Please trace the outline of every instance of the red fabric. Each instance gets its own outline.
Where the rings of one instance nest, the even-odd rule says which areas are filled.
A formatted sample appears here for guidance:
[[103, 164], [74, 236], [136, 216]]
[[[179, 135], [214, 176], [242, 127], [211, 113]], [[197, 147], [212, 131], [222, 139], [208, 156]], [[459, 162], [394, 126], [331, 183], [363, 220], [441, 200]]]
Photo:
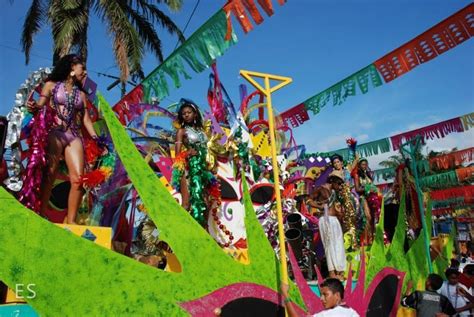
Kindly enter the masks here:
[[309, 120], [309, 115], [303, 103], [300, 104], [290, 109], [289, 109], [279, 115], [284, 125], [288, 125], [288, 121], [290, 123], [293, 128], [297, 127], [305, 122]]
[[459, 182], [461, 182], [474, 176], [474, 166], [468, 166], [470, 167], [465, 167], [457, 169], [456, 170], [457, 177]]
[[432, 59], [467, 40], [474, 35], [474, 25], [472, 22], [472, 14], [474, 14], [474, 4], [472, 3], [431, 28], [407, 43], [396, 49], [378, 60], [374, 64], [387, 83], [404, 74], [411, 70], [420, 64], [427, 62]]
[[210, 86], [208, 90], [208, 95], [207, 97], [209, 106], [210, 106], [212, 113], [218, 123], [227, 123], [225, 110], [224, 107], [224, 103], [222, 93], [222, 87], [217, 69], [216, 63], [214, 62], [211, 67], [214, 75], [214, 83], [213, 87]]
[[[240, 24], [245, 33], [247, 33], [253, 29], [253, 26], [247, 12], [249, 13], [253, 20], [256, 24], [260, 24], [263, 22], [263, 18], [258, 10], [257, 6], [254, 0], [228, 0], [223, 9], [227, 16], [227, 31], [225, 39], [228, 40], [231, 38], [232, 30], [232, 26], [230, 14], [232, 13]], [[266, 13], [269, 16], [273, 15], [273, 8], [271, 0], [258, 0], [258, 3], [260, 6]], [[282, 5], [287, 1], [282, 0], [278, 0], [279, 4]]]
[[431, 191], [430, 196], [432, 200], [446, 200], [451, 198], [462, 197], [469, 199], [474, 196], [474, 185], [468, 185], [470, 186], [455, 187], [447, 189]]
[[262, 8], [266, 13], [268, 16], [272, 16], [273, 14], [273, 8], [271, 0], [258, 0], [258, 2]]
[[84, 150], [87, 164], [91, 164], [95, 162], [98, 157], [102, 154], [102, 149], [98, 146], [96, 141], [92, 139], [88, 138], [84, 140], [85, 144], [85, 146]]
[[453, 152], [443, 155], [432, 158], [429, 160], [431, 168], [436, 167], [439, 169], [450, 169], [456, 166], [458, 166], [465, 162], [473, 161], [474, 155], [474, 147], [473, 147]]
[[466, 286], [467, 288], [471, 288], [474, 284], [474, 276], [472, 276], [470, 277], [463, 273], [459, 276], [459, 283], [460, 283]]
[[445, 215], [448, 214], [452, 214], [454, 210], [454, 209], [449, 207], [447, 208], [441, 208], [433, 210], [432, 211], [432, 215], [437, 216]]
[[131, 120], [133, 115], [129, 111], [128, 105], [132, 104], [136, 104], [141, 102], [143, 97], [143, 88], [141, 84], [137, 86], [126, 95], [115, 105], [113, 107], [114, 112], [117, 114], [120, 121], [123, 125], [127, 125], [127, 121]]
[[394, 151], [398, 151], [403, 143], [414, 138], [419, 135], [422, 137], [423, 143], [426, 139], [443, 138], [450, 133], [457, 132], [463, 132], [464, 130], [462, 123], [459, 117], [448, 120], [417, 129], [390, 137], [392, 145]]
[[[249, 10], [252, 14], [252, 9], [255, 5], [252, 0], [246, 0], [245, 4], [240, 0], [229, 0], [223, 9], [226, 13], [228, 21], [228, 28], [226, 36], [226, 39], [230, 39], [230, 35], [232, 32], [232, 27], [230, 23], [229, 24], [230, 18], [230, 13], [233, 13], [237, 20], [240, 24], [245, 33], [247, 33], [253, 29], [253, 26], [245, 10], [246, 5], [250, 8]], [[257, 24], [261, 23], [262, 18], [259, 13], [258, 16], [253, 16]]]
[[245, 114], [247, 111], [248, 105], [251, 99], [252, 99], [256, 96], [259, 96], [259, 103], [262, 103], [264, 98], [264, 94], [257, 90], [248, 95], [243, 101], [242, 101], [240, 109], [241, 113], [245, 116]]

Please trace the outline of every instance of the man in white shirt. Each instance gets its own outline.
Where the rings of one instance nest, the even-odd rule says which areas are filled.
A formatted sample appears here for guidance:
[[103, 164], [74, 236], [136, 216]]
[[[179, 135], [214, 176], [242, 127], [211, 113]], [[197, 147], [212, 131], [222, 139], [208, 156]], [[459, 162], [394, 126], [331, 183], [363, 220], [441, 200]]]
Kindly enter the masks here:
[[[344, 289], [342, 282], [338, 279], [334, 278], [327, 278], [320, 286], [321, 296], [321, 300], [325, 309], [321, 312], [313, 315], [307, 315], [314, 317], [359, 317], [359, 314], [351, 308], [343, 305]], [[282, 284], [282, 293], [286, 309], [289, 317], [300, 317], [295, 310], [289, 303], [290, 301], [288, 295], [288, 285]]]
[[468, 296], [470, 297], [467, 290], [465, 286], [459, 283], [459, 278], [460, 272], [455, 269], [448, 268], [445, 273], [447, 279], [440, 288], [438, 292], [439, 293], [447, 297], [457, 312], [457, 316], [466, 317], [470, 316], [470, 305]]

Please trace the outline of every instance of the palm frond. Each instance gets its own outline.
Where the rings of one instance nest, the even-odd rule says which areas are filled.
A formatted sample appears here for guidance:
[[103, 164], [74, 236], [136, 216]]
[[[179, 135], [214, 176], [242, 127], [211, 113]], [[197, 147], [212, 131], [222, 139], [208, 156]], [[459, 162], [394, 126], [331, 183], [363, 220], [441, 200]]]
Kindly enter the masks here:
[[50, 20], [51, 20], [55, 51], [59, 52], [60, 56], [66, 55], [70, 52], [73, 45], [77, 44], [81, 36], [86, 33], [89, 17], [88, 9], [86, 6], [88, 1], [65, 1], [57, 0], [51, 2], [48, 14]]
[[162, 49], [161, 41], [152, 24], [148, 22], [146, 18], [128, 5], [124, 5], [123, 8], [125, 13], [126, 13], [138, 32], [139, 35], [144, 44], [157, 56], [160, 62], [163, 62], [164, 58], [163, 56]]
[[124, 81], [130, 76], [130, 69], [134, 70], [139, 68], [143, 57], [143, 44], [141, 41], [138, 33], [129, 21], [122, 7], [124, 2], [120, 4], [116, 1], [99, 0], [94, 7], [99, 16], [108, 26], [108, 31], [113, 38], [114, 51], [116, 60], [121, 72], [121, 80]]
[[181, 0], [165, 0], [166, 5], [173, 11], [176, 12], [180, 11], [182, 7], [183, 1]]
[[150, 4], [145, 0], [136, 0], [143, 9], [143, 14], [153, 23], [158, 23], [164, 28], [172, 35], [177, 35], [180, 42], [182, 43], [185, 41], [185, 37], [179, 27], [172, 21], [170, 17], [160, 10], [156, 5]]
[[31, 48], [33, 44], [33, 38], [40, 29], [45, 20], [45, 6], [42, 0], [33, 0], [29, 9], [26, 15], [25, 21], [23, 25], [22, 35], [21, 42], [23, 51], [25, 54], [25, 64], [28, 64], [29, 62]]

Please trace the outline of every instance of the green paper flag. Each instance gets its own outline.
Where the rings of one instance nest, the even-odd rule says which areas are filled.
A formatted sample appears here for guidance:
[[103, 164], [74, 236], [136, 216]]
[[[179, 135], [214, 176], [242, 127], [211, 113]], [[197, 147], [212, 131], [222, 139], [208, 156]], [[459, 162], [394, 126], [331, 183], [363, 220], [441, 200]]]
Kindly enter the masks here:
[[443, 188], [455, 186], [459, 184], [459, 182], [457, 176], [456, 171], [448, 171], [450, 172], [440, 173], [435, 175], [427, 176], [421, 178], [420, 184], [422, 188]]
[[305, 108], [312, 111], [315, 114], [319, 113], [322, 108], [327, 104], [332, 96], [333, 105], [340, 105], [345, 101], [347, 97], [356, 95], [356, 87], [358, 87], [360, 92], [364, 94], [368, 92], [370, 83], [371, 82], [373, 87], [379, 87], [383, 82], [377, 70], [373, 64], [371, 64], [325, 90], [310, 98], [304, 102]]
[[237, 42], [237, 37], [233, 32], [230, 40], [226, 42], [225, 37], [227, 30], [227, 19], [224, 10], [220, 10], [204, 24], [181, 46], [170, 55], [164, 62], [148, 75], [142, 83], [144, 90], [144, 102], [152, 102], [156, 99], [161, 100], [169, 95], [170, 89], [168, 83], [168, 77], [172, 80], [174, 88], [179, 88], [181, 85], [181, 77], [187, 79], [191, 78], [184, 68], [186, 63], [192, 70], [197, 73], [201, 72], [211, 65], [216, 58], [223, 55], [229, 47]]
[[[362, 157], [366, 157], [380, 154], [381, 153], [385, 153], [391, 151], [390, 146], [390, 142], [388, 138], [383, 138], [385, 139], [381, 139], [357, 145], [356, 152]], [[346, 148], [341, 149], [329, 152], [329, 156], [335, 154], [340, 154], [346, 162], [349, 158], [349, 150], [350, 149]]]

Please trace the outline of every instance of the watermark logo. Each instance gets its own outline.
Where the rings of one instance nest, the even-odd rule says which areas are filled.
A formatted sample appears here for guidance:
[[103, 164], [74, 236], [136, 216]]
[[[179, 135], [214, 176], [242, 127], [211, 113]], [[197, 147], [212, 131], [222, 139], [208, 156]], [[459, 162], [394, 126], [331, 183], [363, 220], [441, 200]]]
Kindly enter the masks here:
[[25, 284], [21, 283], [15, 285], [15, 295], [17, 299], [32, 299], [36, 297], [36, 293], [34, 289], [36, 288], [36, 284]]

